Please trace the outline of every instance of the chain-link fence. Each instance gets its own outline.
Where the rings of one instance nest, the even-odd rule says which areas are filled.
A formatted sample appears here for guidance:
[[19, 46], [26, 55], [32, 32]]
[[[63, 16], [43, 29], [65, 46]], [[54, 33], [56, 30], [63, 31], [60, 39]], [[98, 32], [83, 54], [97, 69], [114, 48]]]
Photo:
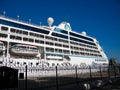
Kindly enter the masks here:
[[120, 74], [120, 66], [115, 66], [101, 67], [103, 66], [95, 67], [87, 67], [83, 68], [75, 66], [76, 67], [60, 67], [60, 66], [45, 68], [33, 67], [25, 66], [21, 66], [23, 67], [19, 67], [15, 68], [18, 69], [18, 87], [16, 88], [6, 88], [2, 90], [66, 90], [67, 86], [70, 88], [71, 86], [71, 88], [75, 86], [77, 88], [82, 90], [82, 89], [95, 87], [99, 87], [99, 86], [110, 82], [110, 80], [117, 80], [119, 78]]

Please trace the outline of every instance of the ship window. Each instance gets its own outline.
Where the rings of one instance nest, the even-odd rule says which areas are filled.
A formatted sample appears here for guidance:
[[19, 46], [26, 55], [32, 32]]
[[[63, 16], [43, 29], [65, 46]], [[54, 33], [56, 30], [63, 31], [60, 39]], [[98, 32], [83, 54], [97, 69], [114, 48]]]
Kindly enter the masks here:
[[28, 32], [24, 31], [23, 32], [24, 35], [28, 35]]
[[71, 54], [73, 54], [73, 51], [71, 51]]
[[67, 40], [59, 39], [59, 41], [64, 43], [68, 43], [68, 41]]
[[44, 38], [44, 35], [39, 35], [40, 38]]
[[56, 43], [55, 42], [55, 46], [57, 46], [61, 47], [63, 45]]
[[95, 46], [95, 44], [90, 42], [79, 39], [71, 37], [69, 37], [71, 38], [69, 39], [74, 41], [83, 43], [93, 45]]
[[49, 45], [49, 42], [46, 42], [47, 45]]
[[45, 38], [49, 40], [52, 40], [57, 41], [56, 38], [51, 37], [47, 36]]
[[67, 50], [63, 50], [64, 55], [65, 54], [69, 54], [69, 51]]
[[53, 30], [64, 34], [68, 34], [68, 31], [63, 30], [58, 28], [56, 28]]
[[15, 36], [11, 35], [10, 34], [10, 39], [15, 39]]
[[50, 52], [54, 52], [54, 49], [52, 48], [46, 48], [46, 51]]
[[23, 41], [28, 41], [28, 38], [23, 38]]
[[22, 38], [18, 36], [16, 36], [16, 40], [21, 40]]
[[44, 38], [44, 35], [42, 35], [30, 32], [29, 35], [32, 36], [40, 38]]
[[22, 34], [22, 31], [20, 30], [17, 32], [20, 34]]
[[23, 62], [23, 65], [26, 65], [26, 62]]
[[34, 42], [34, 40], [33, 39], [29, 39], [29, 42]]
[[58, 37], [66, 39], [68, 39], [68, 36], [56, 33], [53, 32], [52, 35]]
[[30, 33], [30, 36], [35, 36], [35, 34], [34, 33]]
[[8, 31], [8, 27], [2, 26], [1, 29], [2, 30], [4, 31]]
[[69, 48], [69, 46], [67, 45], [63, 45], [64, 48]]
[[74, 33], [70, 32], [70, 35], [73, 36], [87, 40], [92, 41], [94, 40], [92, 39], [87, 37]]
[[3, 46], [3, 43], [0, 43], [0, 47]]
[[71, 46], [71, 49], [73, 49], [73, 46]]
[[[40, 33], [49, 34], [49, 31], [43, 30], [44, 29], [39, 29], [35, 28], [35, 31]], [[33, 29], [33, 31], [34, 31], [34, 30]]]
[[35, 44], [36, 43], [44, 44], [44, 41], [39, 40], [35, 40]]
[[11, 32], [15, 33], [16, 29], [11, 28], [11, 30], [10, 28]]
[[0, 32], [0, 37], [3, 38], [7, 38], [9, 36], [6, 34], [1, 34]]
[[39, 43], [39, 40], [35, 40], [35, 43]]
[[41, 44], [44, 44], [44, 41], [40, 41]]

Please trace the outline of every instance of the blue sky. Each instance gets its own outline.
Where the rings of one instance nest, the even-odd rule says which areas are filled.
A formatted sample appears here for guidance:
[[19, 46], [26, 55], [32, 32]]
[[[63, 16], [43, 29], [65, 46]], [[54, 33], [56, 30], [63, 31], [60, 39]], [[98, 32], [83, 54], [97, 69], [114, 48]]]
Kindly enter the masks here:
[[41, 21], [43, 25], [47, 25], [47, 21], [46, 23], [48, 17], [53, 17], [55, 21], [54, 20], [54, 25], [58, 25], [60, 22], [65, 21], [70, 22], [71, 26], [74, 31], [79, 32], [86, 31], [87, 33], [87, 35], [94, 37], [98, 40], [100, 44], [103, 48], [108, 57], [109, 58], [113, 57], [117, 59], [118, 62], [120, 62], [120, 0], [1, 0], [0, 3], [0, 12], [2, 15], [3, 11], [6, 11], [6, 16], [12, 17], [13, 18], [17, 18], [17, 15], [19, 15], [21, 20], [28, 21], [30, 18], [32, 23], [39, 24]]

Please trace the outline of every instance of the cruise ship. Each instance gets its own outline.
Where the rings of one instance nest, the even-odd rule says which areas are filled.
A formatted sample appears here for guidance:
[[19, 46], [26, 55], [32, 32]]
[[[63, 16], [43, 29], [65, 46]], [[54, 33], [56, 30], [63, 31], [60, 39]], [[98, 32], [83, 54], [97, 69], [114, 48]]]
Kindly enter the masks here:
[[50, 17], [48, 18], [47, 23], [48, 21], [48, 26], [31, 24], [31, 22], [27, 22], [27, 23], [22, 21], [9, 18], [4, 16], [5, 15], [0, 15], [0, 64], [3, 65], [8, 65], [21, 66], [23, 65], [36, 66], [42, 63], [46, 64], [48, 66], [52, 66], [50, 67], [57, 66], [77, 66], [84, 67], [89, 66], [104, 65], [108, 65], [108, 59], [102, 48], [99, 43], [96, 39], [87, 35], [85, 31], [80, 33], [73, 31], [70, 25], [70, 23], [66, 22], [62, 22], [57, 26], [53, 25], [54, 19]]

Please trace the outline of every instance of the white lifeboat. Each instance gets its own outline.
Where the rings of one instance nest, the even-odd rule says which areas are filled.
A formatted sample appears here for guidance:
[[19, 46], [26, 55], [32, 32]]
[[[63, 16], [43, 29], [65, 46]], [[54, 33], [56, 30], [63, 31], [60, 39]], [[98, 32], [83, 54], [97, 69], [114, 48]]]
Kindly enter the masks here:
[[35, 46], [28, 45], [20, 44], [16, 44], [11, 47], [11, 52], [16, 54], [27, 55], [32, 55], [33, 56], [38, 54], [38, 48]]
[[0, 41], [0, 52], [4, 51], [5, 49], [4, 43]]

